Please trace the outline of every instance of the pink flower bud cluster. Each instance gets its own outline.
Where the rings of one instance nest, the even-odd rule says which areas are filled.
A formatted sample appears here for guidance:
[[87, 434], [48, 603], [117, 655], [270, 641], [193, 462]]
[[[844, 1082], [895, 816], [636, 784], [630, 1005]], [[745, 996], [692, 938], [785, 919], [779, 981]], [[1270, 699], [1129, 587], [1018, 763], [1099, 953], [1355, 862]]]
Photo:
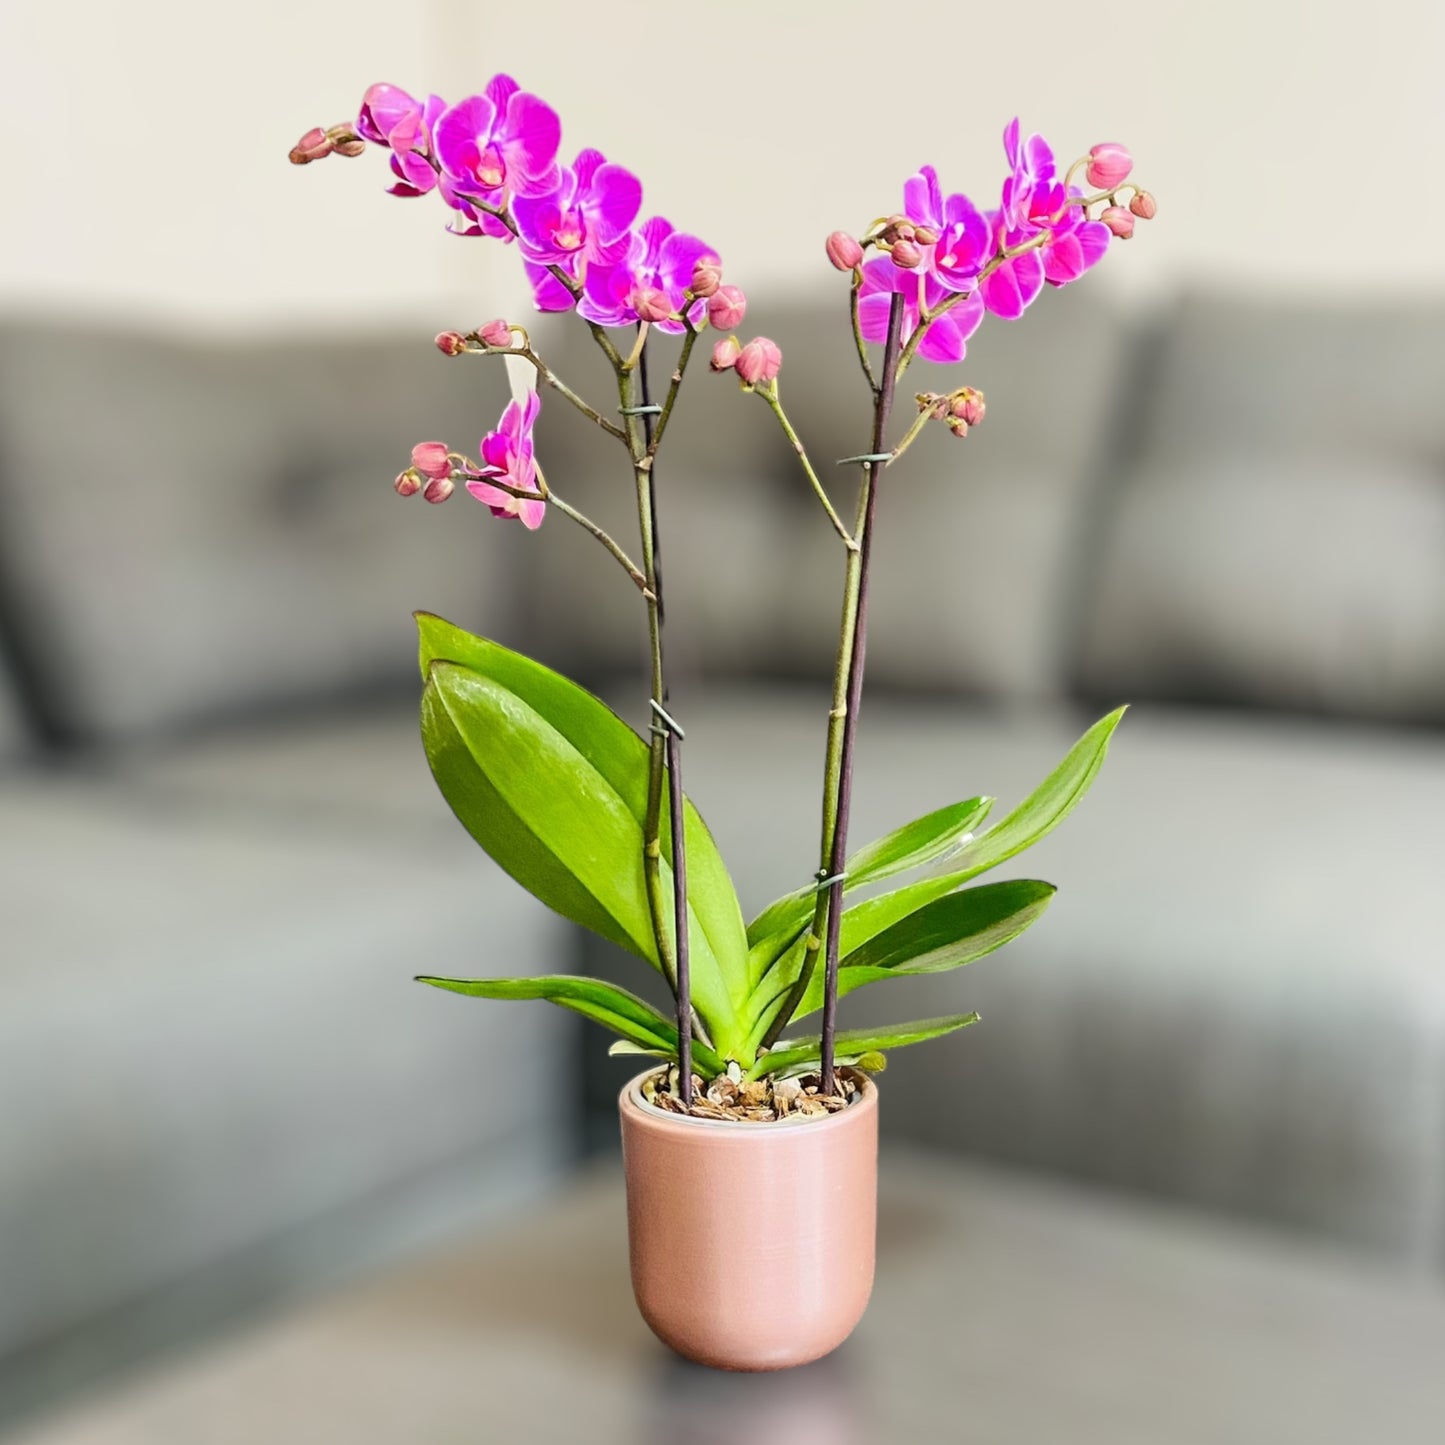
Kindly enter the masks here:
[[365, 141], [348, 125], [343, 124], [326, 129], [314, 127], [306, 132], [289, 152], [289, 160], [296, 165], [305, 165], [334, 153], [347, 157], [359, 156], [365, 149]]
[[778, 376], [782, 360], [780, 348], [769, 338], [759, 337], [741, 345], [733, 335], [718, 341], [714, 346], [710, 366], [713, 371], [735, 370], [742, 384], [749, 388], [770, 383]]
[[976, 426], [983, 420], [986, 409], [983, 393], [972, 387], [964, 387], [952, 395], [948, 415], [948, 426], [955, 436], [966, 436], [969, 428]]
[[426, 441], [413, 446], [411, 465], [396, 477], [394, 488], [399, 496], [408, 497], [421, 491], [426, 501], [436, 504], [446, 501], [456, 488], [452, 478], [454, 469], [448, 447], [441, 441]]

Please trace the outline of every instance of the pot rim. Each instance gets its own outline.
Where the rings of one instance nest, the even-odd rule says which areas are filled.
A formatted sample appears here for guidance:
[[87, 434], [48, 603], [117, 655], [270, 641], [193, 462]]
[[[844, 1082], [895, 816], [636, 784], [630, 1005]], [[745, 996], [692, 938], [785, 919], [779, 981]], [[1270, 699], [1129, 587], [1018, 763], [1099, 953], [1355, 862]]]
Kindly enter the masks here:
[[730, 1131], [740, 1130], [760, 1138], [781, 1129], [807, 1126], [810, 1135], [837, 1129], [877, 1108], [878, 1090], [871, 1076], [850, 1066], [840, 1070], [859, 1082], [859, 1095], [847, 1108], [823, 1117], [796, 1116], [770, 1121], [712, 1119], [674, 1113], [660, 1109], [647, 1102], [641, 1092], [642, 1081], [657, 1072], [656, 1066], [644, 1070], [626, 1083], [618, 1095], [619, 1114], [630, 1114], [647, 1123], [664, 1127], [695, 1128]]

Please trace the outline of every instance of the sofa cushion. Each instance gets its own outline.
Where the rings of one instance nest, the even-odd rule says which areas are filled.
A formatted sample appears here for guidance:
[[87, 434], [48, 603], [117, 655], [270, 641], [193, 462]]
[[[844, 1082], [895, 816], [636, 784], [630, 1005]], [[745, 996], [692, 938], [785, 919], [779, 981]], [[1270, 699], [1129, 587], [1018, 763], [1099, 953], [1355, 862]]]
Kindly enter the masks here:
[[[979, 1009], [984, 1023], [962, 1035], [892, 1054], [882, 1087], [891, 1132], [1318, 1231], [1414, 1264], [1437, 1264], [1445, 1241], [1445, 975], [1439, 967], [1437, 822], [1445, 806], [1445, 744], [1432, 737], [1319, 723], [1225, 720], [1156, 707], [1127, 716], [1092, 794], [1056, 834], [992, 876], [1045, 877], [1061, 889], [1045, 918], [1006, 951], [957, 972], [859, 989], [842, 1004], [849, 1025]], [[678, 695], [687, 722], [686, 783], [735, 872], [748, 916], [776, 895], [806, 882], [817, 864], [817, 806], [827, 699], [774, 690], [723, 695], [714, 690]], [[960, 705], [864, 698], [852, 835], [857, 845], [940, 804], [986, 791], [998, 795], [995, 819], [1043, 778], [1088, 720], [1053, 710], [987, 714]], [[1352, 841], [1350, 824], [1367, 813], [1369, 846]]]
[[1445, 716], [1445, 576], [1439, 564], [1445, 537], [1445, 422], [1434, 379], [1445, 373], [1445, 309], [1415, 304], [1350, 309], [1198, 294], [1178, 308], [1141, 399], [1136, 463], [1122, 469], [1106, 496], [1083, 596], [1079, 680], [1091, 694], [1271, 705], [1361, 717], [1436, 721]]
[[277, 705], [411, 683], [415, 651], [409, 612], [422, 606], [504, 634], [512, 614], [509, 537], [464, 495], [444, 513], [416, 499], [404, 508], [389, 487], [415, 441], [436, 436], [471, 450], [506, 398], [501, 375], [444, 359], [422, 339], [388, 334], [306, 343], [210, 345], [127, 332], [12, 326], [0, 334], [0, 566], [6, 570], [11, 627], [35, 663], [42, 704], [55, 731], [89, 739], [129, 736]]
[[[281, 1288], [451, 1215], [474, 1215], [492, 1198], [531, 1182], [565, 1149], [566, 1017], [541, 1005], [479, 1006], [413, 984], [421, 970], [521, 973], [565, 968], [569, 930], [496, 870], [454, 823], [444, 832], [394, 827], [385, 813], [336, 817], [299, 808], [269, 817], [243, 790], [153, 789], [120, 777], [52, 777], [8, 784], [0, 798], [0, 873], [6, 878], [4, 948], [0, 952], [0, 1096], [25, 1103], [0, 1115], [0, 1238], [26, 1246], [8, 1251], [0, 1300], [0, 1355], [126, 1312], [191, 1277], [208, 1278], [219, 1298], [255, 1299], [257, 1279]], [[396, 733], [383, 728], [368, 753], [378, 773], [394, 764]], [[349, 770], [369, 751], [354, 743], [332, 788], [367, 786]], [[237, 750], [232, 772], [239, 777], [254, 760]]]
[[[913, 390], [976, 383], [988, 393], [987, 421], [961, 442], [934, 425], [888, 479], [880, 504], [870, 675], [879, 685], [970, 692], [997, 698], [1056, 696], [1065, 680], [1062, 651], [1076, 559], [1072, 544], [1090, 493], [1090, 466], [1109, 430], [1127, 352], [1128, 330], [1108, 300], [1081, 287], [1047, 295], [1018, 323], [991, 321], [981, 329], [962, 368], [915, 365], [900, 401], [897, 435], [907, 427]], [[760, 672], [826, 679], [833, 666], [845, 556], [779, 429], [760, 399], [739, 394], [733, 377], [693, 377], [659, 457], [659, 509], [674, 672], [726, 676]], [[798, 300], [753, 298], [746, 328], [773, 336], [783, 351], [780, 393], [840, 511], [851, 524], [857, 469], [839, 469], [837, 459], [866, 450], [871, 412], [849, 330], [844, 291]], [[638, 659], [646, 647], [636, 595], [612, 563], [581, 537], [546, 550], [539, 620], [551, 658], [576, 670], [596, 672]], [[587, 423], [553, 406], [541, 453], [559, 490], [578, 491], [585, 507], [631, 543], [637, 524], [626, 458]], [[585, 331], [555, 323], [538, 336], [604, 396], [608, 376], [593, 363]], [[1005, 594], [1010, 605], [981, 607]]]
[[1279, 450], [1314, 457], [1396, 457], [1438, 461], [1445, 450], [1445, 416], [1438, 404], [1438, 378], [1445, 370], [1445, 304], [1410, 298], [1332, 301], [1311, 294], [1284, 301], [1233, 287], [1226, 291], [1192, 290], [1175, 309], [1144, 393], [1148, 403], [1137, 419], [1141, 450], [1181, 458], [1238, 450], [1253, 453]]
[[1167, 698], [1271, 706], [1392, 720], [1445, 721], [1445, 471], [1397, 457], [1337, 460], [1241, 454], [1173, 465], [1156, 460], [1133, 476], [1103, 542], [1083, 653], [1082, 674], [1090, 692], [1107, 697]]

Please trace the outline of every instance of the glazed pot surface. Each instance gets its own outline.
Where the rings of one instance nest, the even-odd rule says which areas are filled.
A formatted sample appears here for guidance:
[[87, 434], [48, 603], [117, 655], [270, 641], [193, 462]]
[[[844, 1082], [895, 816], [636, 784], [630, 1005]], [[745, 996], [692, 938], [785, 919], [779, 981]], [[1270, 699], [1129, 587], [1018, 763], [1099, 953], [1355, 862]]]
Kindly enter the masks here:
[[650, 1070], [628, 1083], [619, 1099], [627, 1193], [632, 1282], [639, 1309], [652, 1331], [680, 1355], [699, 1363], [730, 1370], [776, 1370], [802, 1364], [827, 1354], [846, 1339], [864, 1313], [873, 1283], [876, 1224], [878, 1096], [872, 1080], [857, 1074], [861, 1092], [846, 1109], [826, 1117], [762, 1123], [706, 1120], [662, 1112], [644, 1101], [639, 1086]]

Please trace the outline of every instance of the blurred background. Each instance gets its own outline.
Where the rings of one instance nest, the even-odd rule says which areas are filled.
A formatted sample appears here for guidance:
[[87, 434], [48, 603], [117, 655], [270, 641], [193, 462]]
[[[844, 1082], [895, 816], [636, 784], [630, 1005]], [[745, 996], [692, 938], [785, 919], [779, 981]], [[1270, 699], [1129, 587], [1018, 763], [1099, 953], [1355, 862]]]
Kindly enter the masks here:
[[[434, 332], [531, 316], [514, 254], [447, 234], [439, 202], [390, 198], [380, 154], [293, 169], [285, 153], [306, 128], [348, 119], [373, 80], [459, 98], [505, 69], [562, 111], [565, 152], [594, 144], [644, 177], [647, 206], [711, 241], [752, 303], [745, 329], [780, 341], [785, 399], [820, 460], [856, 453], [868, 430], [839, 279], [822, 258], [824, 235], [891, 211], [920, 163], [986, 203], [1002, 177], [1001, 129], [1017, 112], [1067, 159], [1106, 139], [1127, 143], [1161, 210], [1080, 285], [1044, 296], [1020, 323], [987, 322], [949, 382], [985, 390], [989, 417], [966, 441], [926, 434], [882, 512], [856, 840], [980, 791], [1016, 803], [1106, 707], [1136, 703], [1088, 805], [1019, 868], [1062, 886], [1049, 918], [1004, 956], [858, 1004], [857, 1021], [979, 1008], [985, 1027], [896, 1057], [886, 1077], [890, 1138], [1235, 1219], [1339, 1248], [1436, 1288], [1445, 1264], [1445, 988], [1438, 920], [1445, 786], [1445, 208], [1441, 187], [1445, 9], [1426, 0], [1269, 5], [1033, 4], [1022, 22], [854, 4], [375, 5], [7, 2], [0, 12], [0, 116], [13, 160], [0, 223], [0, 1429], [223, 1327], [523, 1208], [612, 1141], [621, 1070], [600, 1036], [537, 1005], [467, 1004], [414, 987], [411, 974], [599, 970], [644, 990], [650, 982], [537, 906], [468, 843], [432, 787], [416, 736], [411, 609], [428, 608], [564, 668], [642, 724], [644, 631], [634, 592], [560, 521], [528, 536], [459, 496], [445, 511], [396, 500], [389, 483], [422, 438], [472, 451], [508, 396], [499, 365], [438, 354]], [[686, 392], [661, 474], [670, 638], [690, 789], [730, 857], [748, 913], [810, 876], [841, 560], [764, 407], [703, 375]], [[627, 470], [548, 402], [538, 448], [556, 488], [622, 533], [630, 510]], [[542, 323], [535, 334], [562, 374], [601, 403], [607, 378], [573, 327]]]

